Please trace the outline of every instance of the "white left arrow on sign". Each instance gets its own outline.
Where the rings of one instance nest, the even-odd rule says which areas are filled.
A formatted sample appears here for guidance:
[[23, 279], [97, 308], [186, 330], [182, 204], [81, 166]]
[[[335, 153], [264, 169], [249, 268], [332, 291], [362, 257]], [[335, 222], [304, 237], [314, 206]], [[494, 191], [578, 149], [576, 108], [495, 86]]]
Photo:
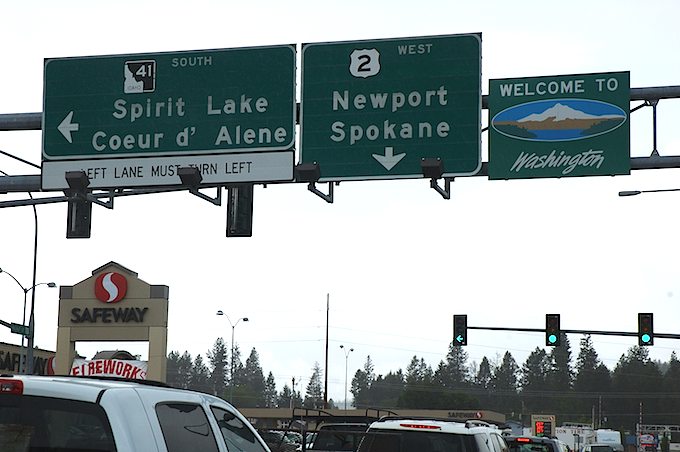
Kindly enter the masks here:
[[395, 155], [393, 147], [385, 147], [385, 155], [377, 154], [372, 154], [373, 157], [389, 171], [407, 154], [401, 153]]
[[79, 124], [72, 122], [74, 112], [70, 111], [69, 113], [59, 125], [57, 128], [59, 130], [69, 143], [72, 143], [72, 138], [71, 133], [79, 130]]

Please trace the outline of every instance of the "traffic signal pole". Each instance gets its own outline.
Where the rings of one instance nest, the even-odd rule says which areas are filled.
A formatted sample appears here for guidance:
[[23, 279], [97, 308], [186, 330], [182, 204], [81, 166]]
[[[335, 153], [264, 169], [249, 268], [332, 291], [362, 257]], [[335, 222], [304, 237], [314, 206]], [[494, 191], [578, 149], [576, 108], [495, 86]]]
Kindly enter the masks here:
[[[621, 336], [638, 337], [638, 332], [610, 331], [591, 330], [571, 329], [563, 329], [559, 330], [563, 333], [566, 333], [596, 335]], [[501, 327], [488, 327], [472, 326], [468, 325], [467, 330], [479, 330], [502, 331], [531, 332], [544, 333], [546, 328], [523, 328]], [[660, 333], [654, 332], [654, 338], [680, 339], [680, 334]]]

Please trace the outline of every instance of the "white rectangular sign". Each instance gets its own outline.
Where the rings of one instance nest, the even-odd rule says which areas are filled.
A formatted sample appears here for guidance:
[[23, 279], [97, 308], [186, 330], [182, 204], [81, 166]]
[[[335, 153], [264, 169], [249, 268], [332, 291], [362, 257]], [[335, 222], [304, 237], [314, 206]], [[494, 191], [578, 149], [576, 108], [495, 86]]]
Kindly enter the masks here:
[[190, 166], [198, 168], [202, 176], [202, 184], [289, 181], [293, 181], [294, 151], [216, 155], [175, 156], [148, 158], [122, 159], [103, 159], [64, 161], [44, 161], [42, 167], [42, 190], [64, 190], [69, 188], [65, 178], [65, 173], [71, 171], [84, 171], [90, 181], [89, 188], [103, 189], [108, 188], [122, 188], [179, 185], [181, 181], [178, 174], [178, 168]]

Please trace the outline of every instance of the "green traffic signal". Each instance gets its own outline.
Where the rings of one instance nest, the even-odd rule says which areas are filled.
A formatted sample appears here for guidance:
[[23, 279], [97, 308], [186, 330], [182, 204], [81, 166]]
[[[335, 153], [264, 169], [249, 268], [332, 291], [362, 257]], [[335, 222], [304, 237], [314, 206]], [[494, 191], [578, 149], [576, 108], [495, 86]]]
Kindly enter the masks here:
[[546, 346], [560, 346], [560, 314], [546, 314], [545, 341]]
[[453, 346], [463, 346], [467, 345], [467, 315], [454, 315], [453, 323], [454, 323], [454, 337]]
[[649, 346], [653, 345], [653, 313], [638, 313], [638, 342], [639, 346]]

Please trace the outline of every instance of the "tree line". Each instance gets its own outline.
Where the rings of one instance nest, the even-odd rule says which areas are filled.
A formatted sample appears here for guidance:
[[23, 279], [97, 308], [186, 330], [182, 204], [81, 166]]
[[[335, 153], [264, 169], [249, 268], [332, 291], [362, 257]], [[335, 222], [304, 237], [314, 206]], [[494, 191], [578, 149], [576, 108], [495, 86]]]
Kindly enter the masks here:
[[[581, 337], [577, 358], [573, 366], [571, 348], [567, 335], [562, 334], [561, 345], [547, 350], [537, 347], [520, 366], [509, 351], [491, 360], [484, 356], [480, 363], [469, 363], [466, 349], [450, 344], [447, 355], [434, 369], [422, 358], [414, 355], [406, 368], [376, 375], [371, 357], [367, 357], [362, 369], [356, 370], [351, 383], [354, 407], [391, 409], [398, 408], [462, 410], [490, 410], [505, 414], [507, 418], [522, 421], [528, 426], [531, 414], [555, 414], [559, 425], [564, 422], [595, 423], [596, 427], [633, 431], [642, 414], [643, 424], [680, 424], [680, 362], [673, 351], [668, 362], [652, 361], [647, 348], [635, 346], [622, 355], [612, 371], [601, 362], [589, 335]], [[270, 371], [265, 379], [255, 347], [242, 365], [239, 348], [234, 346], [233, 366], [223, 339], [219, 338], [207, 355], [207, 362], [199, 355], [194, 359], [187, 353], [171, 352], [168, 357], [167, 380], [172, 385], [211, 393], [228, 400], [233, 392], [233, 404], [239, 407], [281, 407], [302, 406], [323, 409], [323, 370], [315, 362], [303, 396], [286, 383], [279, 393], [276, 389], [276, 380]], [[332, 399], [326, 408], [334, 407]]]

